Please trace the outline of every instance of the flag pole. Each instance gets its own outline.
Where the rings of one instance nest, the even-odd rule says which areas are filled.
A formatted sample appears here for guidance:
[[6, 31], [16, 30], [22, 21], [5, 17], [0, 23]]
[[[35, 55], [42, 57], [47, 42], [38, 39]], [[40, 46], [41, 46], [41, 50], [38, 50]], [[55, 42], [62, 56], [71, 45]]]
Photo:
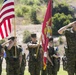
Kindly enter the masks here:
[[[15, 17], [14, 20], [14, 35], [16, 38], [16, 26]], [[17, 57], [17, 53], [16, 46], [16, 42], [15, 44], [15, 57]]]
[[39, 42], [36, 54], [36, 58], [37, 58], [39, 50], [41, 38], [41, 37], [40, 35]]

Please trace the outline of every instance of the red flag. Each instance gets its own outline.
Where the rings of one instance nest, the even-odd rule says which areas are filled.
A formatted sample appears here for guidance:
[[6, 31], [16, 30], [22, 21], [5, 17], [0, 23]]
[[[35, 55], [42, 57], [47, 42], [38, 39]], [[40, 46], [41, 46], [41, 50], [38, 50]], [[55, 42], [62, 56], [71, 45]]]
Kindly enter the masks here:
[[6, 37], [10, 34], [11, 30], [11, 24], [10, 19], [15, 17], [14, 12], [14, 0], [4, 0], [4, 2], [0, 11], [0, 39], [2, 39]]
[[52, 0], [49, 0], [48, 6], [46, 12], [45, 16], [42, 27], [42, 45], [44, 52], [43, 62], [44, 64], [44, 70], [46, 67], [46, 62], [47, 52], [48, 40], [49, 36], [53, 35], [52, 34], [51, 26], [52, 18]]

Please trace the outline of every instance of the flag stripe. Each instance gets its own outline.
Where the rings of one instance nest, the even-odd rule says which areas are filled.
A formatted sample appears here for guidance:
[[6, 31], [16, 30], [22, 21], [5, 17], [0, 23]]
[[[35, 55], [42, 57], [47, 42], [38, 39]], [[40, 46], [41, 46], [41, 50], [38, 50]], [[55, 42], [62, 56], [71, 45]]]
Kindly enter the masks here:
[[6, 24], [6, 20], [4, 23], [4, 27], [6, 36], [8, 36], [8, 34]]
[[3, 6], [1, 10], [1, 11], [7, 7], [15, 5], [14, 4], [14, 2], [10, 2], [12, 3], [9, 3]]
[[8, 20], [8, 26], [10, 33], [11, 31], [11, 24], [9, 18]]
[[0, 28], [1, 38], [4, 38], [3, 32], [1, 26]]
[[0, 28], [0, 32], [1, 38], [0, 39], [3, 38], [7, 37], [11, 32], [11, 26], [10, 19], [6, 20], [5, 21]]
[[6, 17], [6, 15], [3, 16], [2, 21], [0, 24], [0, 27], [4, 21], [8, 18], [9, 19], [15, 17], [13, 14], [15, 13], [13, 12], [11, 12], [11, 16], [8, 12], [9, 16]]
[[7, 10], [14, 9], [14, 8], [13, 4], [12, 6], [7, 7], [3, 9], [0, 13], [1, 16], [2, 14], [3, 13], [7, 11]]
[[14, 0], [8, 0], [4, 2], [2, 7], [9, 3], [13, 2], [14, 4]]
[[8, 34], [8, 36], [11, 32], [9, 26], [11, 26], [11, 23], [8, 22], [10, 21], [9, 18], [6, 22], [6, 26]]
[[11, 9], [7, 10], [1, 14], [0, 18], [2, 18], [2, 16], [10, 12], [14, 12], [14, 9], [9, 8]]
[[4, 35], [3, 39], [6, 35], [6, 33], [4, 27], [5, 25], [0, 26], [2, 27], [3, 37]]

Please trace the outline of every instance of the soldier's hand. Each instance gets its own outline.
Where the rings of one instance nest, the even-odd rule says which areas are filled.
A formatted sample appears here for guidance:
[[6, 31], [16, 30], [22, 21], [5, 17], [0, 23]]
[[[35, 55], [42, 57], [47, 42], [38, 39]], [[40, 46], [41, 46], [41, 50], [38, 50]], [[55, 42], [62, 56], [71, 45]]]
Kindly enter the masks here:
[[53, 57], [58, 58], [58, 56], [54, 54]]
[[21, 64], [20, 62], [20, 66], [21, 68]]
[[54, 65], [51, 61], [51, 65], [54, 66]]
[[66, 26], [70, 27], [74, 25], [75, 23], [76, 25], [76, 21], [70, 23]]

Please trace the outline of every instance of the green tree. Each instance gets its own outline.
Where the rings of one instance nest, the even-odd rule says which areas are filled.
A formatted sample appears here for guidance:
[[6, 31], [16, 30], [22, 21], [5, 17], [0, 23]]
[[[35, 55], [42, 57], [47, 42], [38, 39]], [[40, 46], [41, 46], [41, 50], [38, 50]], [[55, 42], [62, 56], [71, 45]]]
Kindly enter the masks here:
[[53, 31], [53, 35], [58, 35], [58, 31], [57, 33], [58, 29], [59, 29], [64, 26], [71, 22], [73, 19], [73, 18], [70, 14], [66, 15], [64, 13], [60, 14], [61, 13], [57, 13], [53, 16], [52, 20], [53, 18], [53, 26], [52, 27]]
[[40, 5], [40, 1], [38, 0], [20, 0], [20, 3], [30, 5], [35, 5], [33, 4]]
[[64, 4], [57, 4], [53, 9], [53, 17], [54, 15], [54, 14], [59, 13], [65, 13], [63, 14], [67, 15], [69, 14], [74, 15], [73, 13], [74, 9], [73, 11], [69, 6], [69, 5], [62, 3]]
[[29, 31], [25, 30], [23, 34], [23, 43], [25, 43], [29, 42], [31, 38], [30, 37], [31, 33]]
[[29, 9], [30, 11], [29, 6], [25, 5], [20, 5], [16, 7], [16, 15], [19, 17], [23, 17], [27, 14], [25, 13], [29, 13]]
[[30, 18], [33, 24], [39, 24], [40, 23], [38, 19], [37, 18], [37, 11], [36, 6], [33, 6], [31, 10], [31, 13]]

